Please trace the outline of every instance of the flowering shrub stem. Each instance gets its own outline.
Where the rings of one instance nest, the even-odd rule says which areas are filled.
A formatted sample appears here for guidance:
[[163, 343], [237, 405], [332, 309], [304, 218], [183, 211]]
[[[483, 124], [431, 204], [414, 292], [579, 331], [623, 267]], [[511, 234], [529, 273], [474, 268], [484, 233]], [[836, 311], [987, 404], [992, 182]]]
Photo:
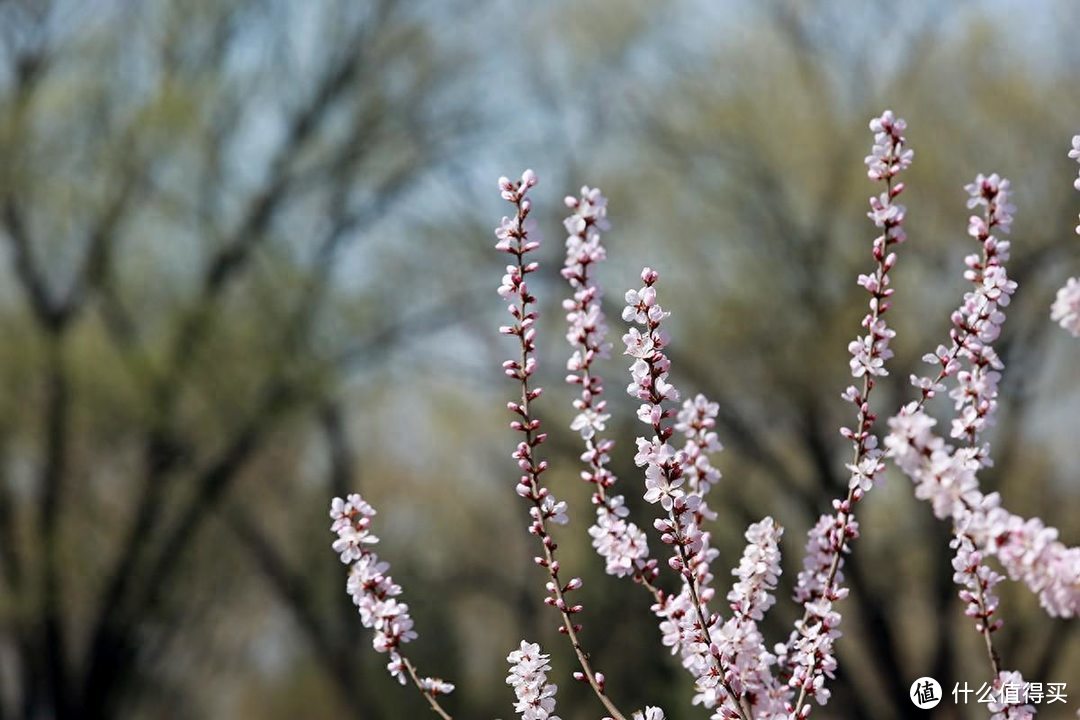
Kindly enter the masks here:
[[751, 720], [751, 713], [744, 698], [731, 687], [728, 671], [710, 631], [713, 618], [707, 618], [699, 574], [695, 569], [701, 562], [701, 533], [692, 516], [703, 500], [699, 494], [693, 493], [688, 496], [679, 489], [684, 482], [685, 453], [676, 453], [667, 442], [675, 431], [663, 422], [675, 412], [664, 406], [664, 402], [678, 400], [678, 392], [668, 381], [669, 361], [663, 350], [668, 342], [660, 326], [666, 314], [656, 302], [655, 284], [659, 276], [655, 270], [645, 267], [640, 275], [645, 287], [627, 292], [623, 319], [645, 327], [644, 335], [634, 328], [624, 337], [628, 353], [637, 359], [631, 367], [632, 383], [627, 387], [630, 395], [644, 401], [638, 412], [639, 419], [652, 427], [653, 439], [638, 438], [637, 464], [646, 466], [646, 500], [652, 503], [659, 502], [667, 512], [667, 518], [654, 521], [665, 543], [673, 546], [675, 555], [668, 564], [682, 576], [696, 617], [697, 644], [703, 647], [701, 654], [708, 663], [704, 675], [697, 678], [699, 686], [705, 688], [717, 684], [722, 687], [736, 716], [746, 720]]
[[581, 628], [571, 617], [582, 610], [582, 606], [568, 604], [566, 593], [581, 587], [581, 579], [575, 578], [564, 584], [559, 577], [560, 565], [555, 556], [557, 545], [548, 530], [547, 520], [566, 523], [565, 503], [556, 503], [540, 480], [547, 467], [546, 461], [537, 461], [532, 450], [546, 440], [546, 435], [538, 432], [541, 422], [531, 414], [531, 401], [541, 394], [540, 388], [531, 389], [529, 379], [535, 370], [535, 320], [538, 314], [531, 308], [536, 298], [529, 292], [525, 277], [538, 269], [538, 263], [526, 262], [526, 256], [540, 245], [530, 238], [528, 217], [532, 202], [526, 197], [528, 190], [536, 184], [536, 175], [530, 170], [525, 170], [519, 183], [501, 177], [499, 184], [503, 198], [514, 205], [515, 217], [504, 219], [495, 233], [500, 240], [495, 247], [515, 257], [515, 264], [510, 266], [499, 291], [504, 298], [513, 298], [516, 303], [508, 309], [516, 323], [501, 330], [519, 339], [520, 359], [503, 364], [507, 374], [520, 382], [521, 402], [510, 404], [510, 410], [521, 418], [510, 423], [512, 428], [524, 436], [513, 456], [524, 473], [517, 487], [518, 494], [531, 503], [530, 514], [533, 519], [529, 531], [540, 539], [543, 555], [535, 561], [546, 569], [549, 577], [547, 603], [559, 610], [561, 622], [560, 632], [568, 636], [581, 669], [580, 678], [587, 682], [609, 714], [616, 720], [627, 720], [605, 693], [603, 674], [594, 670], [577, 634]]
[[[871, 197], [869, 216], [883, 232], [873, 242], [872, 253], [875, 264], [873, 276], [860, 275], [858, 282], [870, 295], [869, 310], [862, 323], [869, 334], [850, 343], [852, 375], [863, 379], [861, 392], [849, 386], [843, 397], [857, 407], [855, 431], [843, 428], [842, 433], [852, 441], [853, 450], [848, 491], [844, 500], [835, 502], [836, 526], [828, 535], [830, 542], [825, 548], [832, 556], [824, 581], [817, 592], [810, 591], [804, 601], [805, 609], [798, 631], [805, 636], [809, 627], [818, 627], [811, 637], [825, 638], [834, 633], [839, 616], [832, 612], [831, 603], [847, 595], [838, 589], [838, 575], [849, 540], [857, 537], [858, 527], [854, 520], [853, 508], [872, 487], [883, 468], [877, 436], [871, 432], [876, 416], [871, 410], [870, 399], [875, 386], [875, 377], [887, 375], [884, 362], [893, 355], [887, 344], [896, 333], [888, 327], [883, 317], [890, 307], [891, 289], [889, 275], [898, 258], [890, 248], [906, 240], [903, 224], [907, 210], [895, 201], [904, 189], [903, 183], [894, 183], [894, 178], [911, 164], [913, 152], [906, 148], [905, 122], [888, 110], [869, 124], [876, 137], [871, 155], [866, 158], [869, 178], [883, 181], [885, 189], [881, 196]], [[810, 666], [793, 676], [792, 681], [799, 681], [799, 693], [791, 714], [794, 719], [806, 717], [809, 711], [804, 705], [809, 691], [814, 690], [821, 702], [827, 699], [822, 676], [830, 662], [832, 641], [829, 637], [813, 655]]]
[[373, 646], [377, 652], [389, 654], [388, 672], [402, 685], [406, 684], [406, 676], [410, 679], [436, 713], [445, 720], [452, 720], [436, 698], [454, 691], [454, 686], [438, 678], [420, 676], [415, 666], [403, 652], [402, 646], [417, 638], [408, 605], [397, 600], [403, 589], [389, 576], [389, 564], [382, 561], [370, 548], [380, 540], [369, 528], [377, 511], [358, 494], [351, 494], [344, 498], [333, 498], [330, 508], [331, 531], [338, 535], [332, 546], [342, 562], [350, 567], [346, 588], [359, 611], [363, 625], [375, 631]]

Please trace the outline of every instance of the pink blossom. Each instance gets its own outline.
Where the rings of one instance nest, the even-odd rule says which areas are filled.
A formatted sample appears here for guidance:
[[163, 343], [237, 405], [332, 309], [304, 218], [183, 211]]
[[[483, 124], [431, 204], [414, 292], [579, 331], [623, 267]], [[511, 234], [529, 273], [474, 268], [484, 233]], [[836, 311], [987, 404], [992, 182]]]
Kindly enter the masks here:
[[[935, 354], [923, 357], [928, 363], [940, 366], [935, 378], [912, 376], [912, 383], [920, 389], [924, 401], [943, 390], [943, 380], [955, 376], [957, 385], [949, 394], [955, 403], [956, 416], [952, 422], [952, 437], [963, 439], [973, 447], [981, 434], [993, 423], [997, 406], [998, 384], [1003, 364], [991, 345], [998, 337], [1005, 319], [1004, 309], [1018, 286], [1008, 277], [1004, 264], [1009, 258], [1010, 242], [998, 239], [994, 232], [1009, 232], [1014, 208], [1008, 203], [1009, 181], [994, 174], [987, 176], [980, 174], [964, 189], [969, 193], [968, 208], [983, 207], [984, 217], [972, 217], [968, 231], [981, 245], [981, 253], [971, 253], [965, 259], [965, 276], [974, 286], [966, 295], [960, 307], [952, 316], [951, 348], [940, 346]], [[983, 445], [978, 452], [981, 461], [987, 461], [990, 449]]]
[[759, 621], [763, 619], [764, 614], [776, 601], [771, 591], [775, 589], [781, 572], [780, 561], [779, 540], [783, 532], [769, 516], [750, 526], [745, 533], [747, 544], [739, 565], [732, 573], [739, 579], [728, 595], [732, 610], [738, 616]]
[[455, 686], [438, 678], [427, 677], [420, 680], [420, 686], [422, 690], [434, 696], [449, 694], [455, 689]]
[[991, 714], [989, 720], [1030, 720], [1036, 716], [1037, 712], [1035, 706], [1028, 701], [1030, 687], [1019, 672], [1011, 671], [1001, 671], [993, 682], [993, 687], [987, 707]]
[[928, 416], [915, 402], [889, 421], [890, 433], [886, 440], [887, 453], [915, 484], [916, 497], [930, 501], [938, 518], [951, 518], [956, 526], [971, 538], [977, 551], [986, 556], [996, 557], [1011, 579], [1022, 581], [1039, 597], [1040, 603], [1050, 616], [1073, 617], [1080, 611], [1080, 548], [1066, 546], [1058, 540], [1058, 531], [1035, 519], [1026, 520], [1006, 511], [996, 493], [985, 495], [980, 490], [977, 475], [982, 460], [979, 448], [954, 448], [933, 432], [936, 421]]
[[957, 551], [952, 562], [954, 571], [953, 581], [961, 586], [960, 597], [965, 604], [965, 615], [976, 619], [976, 631], [982, 633], [993, 633], [1001, 627], [1003, 621], [993, 618], [1000, 601], [992, 589], [1005, 578], [982, 563], [982, 554], [976, 550], [972, 538], [962, 532], [950, 544]]
[[[539, 246], [528, 223], [532, 205], [526, 193], [538, 182], [533, 172], [527, 169], [517, 183], [501, 177], [499, 184], [502, 197], [514, 206], [514, 220], [502, 222], [496, 231], [498, 249], [515, 257], [516, 263], [508, 268], [512, 302], [507, 310], [514, 322], [501, 331], [518, 339], [518, 356], [503, 363], [506, 374], [519, 383], [521, 396], [507, 405], [515, 417], [509, 426], [521, 436], [512, 456], [522, 473], [514, 490], [530, 504], [529, 532], [538, 538], [542, 554], [534, 559], [547, 573], [545, 602], [560, 613], [559, 631], [567, 635], [581, 667], [580, 678], [588, 683], [606, 710], [622, 717], [603, 690], [603, 674], [595, 671], [581, 647], [575, 618], [584, 608], [571, 600], [571, 594], [582, 587], [581, 578], [561, 579], [556, 543], [549, 532], [549, 524], [567, 524], [567, 503], [555, 500], [542, 478], [549, 463], [536, 457], [536, 450], [547, 438], [533, 412], [532, 403], [542, 392], [530, 383], [536, 369], [536, 299], [525, 284], [525, 277], [539, 269], [539, 264], [527, 258]], [[567, 204], [576, 211], [565, 223], [569, 233], [564, 274], [576, 292], [568, 302], [568, 339], [576, 349], [568, 365], [572, 372], [567, 379], [582, 386], [582, 392], [574, 406], [580, 412], [573, 425], [586, 442], [586, 453], [591, 467], [589, 479], [601, 488], [615, 481], [605, 467], [610, 441], [594, 442], [594, 435], [605, 428], [606, 415], [601, 382], [588, 371], [594, 359], [605, 354], [603, 318], [598, 301], [599, 289], [589, 278], [587, 267], [605, 256], [599, 237], [600, 230], [606, 228], [606, 202], [600, 192], [584, 188], [582, 200], [568, 199]], [[519, 691], [519, 710], [527, 720], [546, 718], [555, 704], [541, 681], [532, 700], [525, 702]]]
[[906, 121], [895, 117], [891, 110], [886, 110], [882, 115], [870, 121], [869, 128], [874, 134], [874, 143], [870, 155], [866, 157], [865, 162], [868, 167], [868, 176], [873, 180], [887, 180], [909, 166], [913, 157], [913, 150], [903, 148], [903, 133], [906, 128]]
[[[833, 609], [831, 601], [823, 598], [806, 604], [806, 617], [796, 622], [792, 638], [787, 645], [777, 647], [778, 662], [791, 669], [790, 686], [799, 690], [801, 694], [811, 697], [820, 705], [826, 705], [832, 693], [826, 686], [826, 680], [834, 677], [837, 666], [834, 648], [835, 641], [841, 635], [837, 628], [840, 623], [840, 615]], [[801, 708], [797, 705], [792, 717], [805, 717], [809, 714], [808, 705]]]
[[515, 710], [523, 720], [560, 720], [555, 713], [557, 685], [547, 683], [547, 671], [551, 670], [548, 655], [541, 653], [539, 645], [528, 643], [522, 639], [519, 649], [511, 652], [506, 659], [512, 666], [505, 682], [513, 688], [517, 699]]
[[1057, 291], [1056, 298], [1051, 307], [1051, 320], [1060, 324], [1061, 327], [1075, 337], [1080, 337], [1080, 278], [1072, 277], [1067, 280], [1066, 284]]
[[[379, 540], [370, 530], [371, 519], [376, 515], [375, 509], [357, 494], [350, 494], [345, 499], [333, 498], [330, 508], [331, 529], [338, 537], [332, 548], [339, 553], [342, 562], [349, 566], [346, 589], [358, 609], [363, 626], [374, 630], [373, 647], [377, 652], [389, 654], [390, 658], [387, 669], [392, 677], [404, 686], [409, 675], [408, 660], [401, 654], [400, 647], [418, 638], [408, 605], [397, 599], [403, 589], [389, 576], [389, 564], [383, 561], [369, 548]], [[455, 686], [438, 678], [419, 678], [418, 688], [433, 701], [436, 696], [451, 693]]]
[[652, 706], [648, 706], [641, 711], [638, 711], [633, 714], [633, 720], [665, 720], [665, 715], [662, 709]]
[[770, 669], [777, 659], [767, 649], [757, 623], [775, 602], [773, 594], [781, 572], [779, 542], [782, 531], [771, 518], [767, 517], [761, 521], [750, 526], [745, 533], [747, 544], [738, 567], [731, 572], [739, 579], [727, 596], [733, 615], [714, 635], [714, 642], [727, 668], [727, 680], [734, 692], [741, 696], [749, 696], [755, 698], [754, 709], [756, 717], [782, 716], [789, 700], [788, 694], [775, 679]]

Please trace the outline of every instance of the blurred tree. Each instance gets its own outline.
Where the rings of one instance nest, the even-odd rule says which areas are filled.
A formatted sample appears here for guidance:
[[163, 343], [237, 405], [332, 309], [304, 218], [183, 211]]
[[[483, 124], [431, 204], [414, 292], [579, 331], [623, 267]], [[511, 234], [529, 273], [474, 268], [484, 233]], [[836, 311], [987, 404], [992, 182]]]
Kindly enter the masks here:
[[[438, 105], [448, 83], [426, 18], [394, 2], [306, 4], [201, 0], [185, 3], [9, 2], [0, 6], [4, 58], [0, 78], [0, 219], [9, 262], [2, 321], [11, 338], [3, 371], [5, 474], [0, 501], [0, 543], [4, 586], [0, 717], [112, 718], [138, 698], [159, 713], [201, 715], [199, 701], [174, 704], [159, 661], [199, 630], [187, 604], [221, 580], [221, 568], [235, 566], [232, 548], [192, 563], [192, 549], [221, 508], [239, 546], [263, 570], [346, 698], [358, 699], [353, 620], [314, 609], [307, 585], [260, 529], [267, 502], [229, 490], [283, 429], [320, 416], [331, 440], [335, 487], [350, 484], [339, 415], [330, 401], [347, 366], [377, 358], [410, 330], [406, 318], [354, 311], [365, 292], [349, 276], [372, 272], [347, 252], [446, 158], [467, 117]], [[297, 472], [297, 451], [284, 462]]]

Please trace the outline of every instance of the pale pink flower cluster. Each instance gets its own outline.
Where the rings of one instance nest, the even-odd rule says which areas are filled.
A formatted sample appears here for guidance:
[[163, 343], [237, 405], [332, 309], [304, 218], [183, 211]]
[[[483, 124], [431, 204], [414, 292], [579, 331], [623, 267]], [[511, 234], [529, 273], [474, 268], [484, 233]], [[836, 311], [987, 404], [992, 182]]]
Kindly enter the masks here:
[[[997, 404], [998, 385], [1004, 365], [991, 345], [999, 337], [1005, 318], [1005, 310], [1017, 284], [1008, 278], [1004, 264], [1009, 258], [1010, 243], [995, 236], [994, 231], [1006, 232], [1010, 230], [1013, 209], [1008, 203], [1009, 181], [994, 174], [987, 177], [979, 173], [974, 182], [964, 187], [969, 194], [968, 208], [983, 206], [984, 216], [970, 216], [968, 233], [981, 244], [981, 253], [971, 253], [965, 259], [965, 278], [972, 282], [974, 288], [965, 294], [962, 306], [951, 315], [950, 347], [940, 345], [935, 352], [924, 356], [924, 361], [939, 368], [935, 378], [912, 376], [912, 383], [921, 390], [920, 404], [945, 389], [944, 380], [955, 376], [957, 385], [949, 392], [957, 415], [952, 422], [951, 435], [973, 446], [982, 432], [992, 424]], [[989, 462], [989, 447], [983, 446], [976, 452], [981, 463]]]
[[538, 644], [527, 642], [523, 640], [517, 650], [511, 652], [506, 659], [512, 665], [505, 682], [513, 688], [517, 699], [515, 710], [523, 720], [560, 720], [555, 713], [557, 685], [547, 683], [547, 672], [551, 670], [548, 655], [542, 653]]
[[606, 340], [608, 330], [602, 308], [602, 291], [595, 278], [595, 265], [607, 258], [601, 234], [609, 228], [607, 217], [607, 200], [597, 188], [582, 187], [580, 197], [567, 196], [564, 203], [573, 211], [563, 222], [567, 231], [565, 263], [561, 273], [573, 290], [573, 296], [563, 301], [568, 327], [566, 338], [574, 351], [567, 363], [567, 382], [581, 389], [572, 404], [578, 413], [569, 426], [580, 434], [586, 446], [581, 458], [586, 467], [581, 477], [596, 487], [591, 500], [596, 507], [596, 521], [589, 529], [593, 546], [606, 562], [606, 572], [619, 577], [631, 575], [640, 581], [651, 581], [657, 576], [656, 561], [649, 558], [647, 538], [643, 530], [627, 519], [628, 513], [623, 495], [609, 493], [617, 479], [607, 466], [614, 441], [600, 437], [610, 416], [607, 411], [602, 377], [593, 370], [594, 361], [609, 356], [610, 345]]
[[[685, 456], [684, 470], [689, 490], [704, 497], [721, 479], [721, 472], [712, 465], [710, 455], [719, 452], [723, 449], [715, 429], [719, 407], [718, 403], [712, 402], [703, 394], [697, 394], [694, 398], [685, 400], [681, 409], [677, 415], [674, 429], [685, 437], [683, 449]], [[715, 519], [714, 512], [706, 518]]]
[[1080, 278], [1072, 277], [1057, 292], [1055, 300], [1051, 308], [1051, 320], [1060, 324], [1060, 326], [1075, 337], [1080, 337]]
[[[708, 455], [722, 449], [714, 430], [719, 407], [702, 395], [686, 400], [678, 412], [665, 404], [678, 400], [678, 392], [668, 378], [670, 363], [664, 351], [669, 339], [661, 324], [668, 315], [657, 302], [655, 286], [659, 274], [647, 267], [640, 274], [645, 287], [627, 292], [623, 319], [642, 327], [632, 327], [624, 337], [625, 353], [634, 358], [628, 394], [642, 401], [637, 416], [652, 429], [653, 438], [639, 437], [635, 463], [645, 468], [645, 501], [660, 505], [668, 514], [653, 522], [664, 543], [674, 548], [668, 565], [682, 576], [681, 592], [663, 597], [652, 608], [659, 618], [663, 644], [681, 655], [682, 664], [696, 681], [695, 703], [715, 710], [713, 718], [784, 718], [790, 703], [790, 690], [775, 681], [770, 668], [776, 659], [767, 651], [757, 623], [774, 601], [772, 595], [780, 572], [778, 542], [781, 531], [770, 517], [750, 527], [746, 535], [748, 544], [740, 566], [733, 572], [740, 579], [727, 597], [735, 614], [727, 621], [707, 607], [714, 594], [711, 564], [720, 554], [710, 543], [710, 533], [702, 528], [705, 520], [716, 517], [703, 497], [721, 477]], [[684, 448], [677, 450], [668, 442], [677, 429], [685, 436]], [[675, 414], [674, 426], [667, 422]]]
[[903, 132], [906, 128], [906, 123], [902, 118], [897, 118], [891, 110], [885, 110], [882, 115], [870, 121], [869, 126], [875, 137], [870, 156], [865, 157], [865, 163], [868, 167], [868, 177], [873, 180], [889, 180], [902, 170], [910, 166], [914, 155], [913, 150], [904, 148], [903, 143]]
[[770, 516], [750, 526], [745, 533], [747, 543], [739, 566], [731, 572], [738, 580], [728, 595], [731, 608], [736, 617], [759, 621], [763, 619], [764, 613], [776, 602], [772, 592], [776, 587], [781, 573], [779, 543], [783, 531]]
[[[839, 629], [841, 617], [832, 604], [848, 596], [848, 588], [841, 587], [843, 556], [850, 551], [848, 542], [858, 537], [858, 525], [851, 512], [849, 500], [834, 500], [835, 515], [822, 515], [818, 522], [808, 533], [804, 563], [797, 580], [794, 598], [803, 605], [804, 615], [795, 624], [787, 643], [777, 644], [775, 648], [776, 662], [788, 677], [788, 685], [799, 690], [800, 698], [811, 697], [820, 705], [825, 705], [832, 695], [825, 682], [834, 677], [837, 664], [834, 646], [841, 633]], [[805, 718], [811, 713], [812, 705], [797, 703], [791, 718]]]
[[1022, 581], [1036, 594], [1047, 613], [1056, 617], [1074, 617], [1080, 610], [1080, 547], [1067, 547], [1058, 540], [1058, 531], [1037, 518], [1025, 519], [1011, 513], [1002, 506], [998, 493], [983, 495], [976, 476], [980, 463], [973, 448], [954, 449], [932, 431], [937, 422], [918, 407], [909, 407], [889, 421], [891, 434], [885, 439], [888, 452], [900, 469], [913, 480], [917, 497], [930, 501], [938, 518], [951, 518], [958, 529], [972, 538], [975, 548], [983, 555], [996, 557], [1011, 579]]
[[[821, 705], [826, 704], [831, 695], [825, 681], [833, 677], [837, 664], [834, 649], [835, 642], [841, 635], [839, 628], [841, 617], [833, 608], [833, 603], [848, 597], [848, 588], [842, 587], [844, 555], [850, 552], [849, 542], [859, 537], [858, 522], [851, 513], [849, 500], [833, 500], [835, 514], [823, 514], [808, 533], [803, 565], [796, 582], [794, 599], [805, 607], [804, 617], [797, 621], [787, 643], [776, 644], [775, 651], [778, 665], [788, 677], [788, 684], [814, 698]], [[812, 707], [804, 704], [793, 717], [807, 717]]]
[[982, 554], [976, 550], [971, 537], [961, 532], [949, 544], [956, 550], [952, 563], [954, 571], [953, 581], [962, 588], [959, 593], [960, 598], [965, 604], [965, 615], [976, 619], [976, 631], [993, 633], [1003, 625], [1002, 621], [993, 617], [999, 605], [999, 599], [992, 589], [1005, 578], [982, 562]]
[[648, 706], [641, 711], [638, 711], [633, 714], [633, 720], [665, 720], [665, 715], [662, 709], [652, 706]]
[[[344, 499], [335, 497], [330, 505], [331, 531], [338, 534], [332, 548], [339, 553], [342, 562], [349, 566], [346, 589], [359, 611], [362, 625], [375, 631], [373, 646], [377, 652], [389, 654], [388, 672], [403, 685], [407, 683], [408, 661], [399, 652], [400, 646], [417, 638], [407, 604], [397, 601], [403, 590], [389, 575], [389, 564], [381, 560], [369, 547], [380, 540], [369, 529], [376, 512], [359, 494], [350, 494]], [[418, 678], [420, 690], [433, 697], [453, 692], [454, 686], [438, 678]]]
[[790, 702], [790, 690], [776, 680], [771, 669], [777, 658], [767, 650], [764, 638], [757, 624], [775, 601], [774, 594], [781, 572], [779, 542], [783, 531], [770, 516], [757, 523], [750, 525], [745, 534], [747, 543], [738, 567], [731, 572], [738, 579], [727, 596], [733, 614], [716, 633], [714, 639], [727, 670], [727, 681], [738, 696], [753, 698], [754, 718], [785, 718]]
[[793, 598], [801, 604], [824, 597], [830, 582], [830, 574], [835, 559], [839, 558], [836, 568], [832, 573], [830, 595], [833, 600], [845, 598], [848, 592], [843, 586], [843, 557], [850, 549], [846, 543], [858, 537], [858, 521], [843, 511], [843, 500], [834, 500], [835, 514], [822, 514], [813, 528], [808, 532], [802, 569], [798, 576]]
[[[831, 696], [831, 692], [825, 683], [834, 677], [838, 665], [835, 654], [835, 641], [842, 635], [838, 629], [842, 618], [833, 608], [831, 601], [821, 598], [804, 604], [806, 612], [804, 618], [796, 621], [792, 641], [777, 647], [777, 660], [781, 667], [790, 668], [789, 686], [800, 689], [801, 698], [811, 697], [820, 705], [826, 705]], [[793, 719], [809, 717], [813, 705], [801, 703], [789, 716]]]
[[993, 687], [987, 709], [991, 714], [989, 720], [1030, 720], [1036, 717], [1036, 707], [1027, 701], [1029, 685], [1024, 680], [1020, 672], [1012, 671], [1001, 671], [993, 682]]

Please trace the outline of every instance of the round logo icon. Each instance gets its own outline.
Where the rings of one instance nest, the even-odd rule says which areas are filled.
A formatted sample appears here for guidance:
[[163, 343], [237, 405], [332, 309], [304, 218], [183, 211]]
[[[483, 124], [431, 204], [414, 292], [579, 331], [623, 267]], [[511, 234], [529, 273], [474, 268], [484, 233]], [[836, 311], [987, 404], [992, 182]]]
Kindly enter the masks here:
[[914, 705], [921, 709], [930, 709], [935, 707], [942, 701], [942, 689], [938, 681], [931, 677], [922, 677], [913, 682], [910, 688], [909, 695]]

